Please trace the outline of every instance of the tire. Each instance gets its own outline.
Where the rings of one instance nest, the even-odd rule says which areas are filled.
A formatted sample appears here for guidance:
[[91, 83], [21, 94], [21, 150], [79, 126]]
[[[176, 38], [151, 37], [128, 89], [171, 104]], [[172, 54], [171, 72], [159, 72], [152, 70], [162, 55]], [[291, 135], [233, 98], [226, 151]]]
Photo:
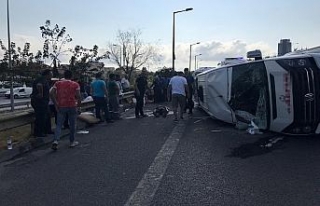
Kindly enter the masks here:
[[15, 100], [16, 99], [18, 98], [18, 95], [15, 95], [13, 96]]

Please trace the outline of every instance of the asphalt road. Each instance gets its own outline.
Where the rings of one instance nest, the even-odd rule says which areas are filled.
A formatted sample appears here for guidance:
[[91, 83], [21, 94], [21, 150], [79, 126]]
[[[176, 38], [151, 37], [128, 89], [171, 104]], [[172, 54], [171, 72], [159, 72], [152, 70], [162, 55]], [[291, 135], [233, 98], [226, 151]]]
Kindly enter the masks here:
[[250, 135], [244, 131], [236, 130], [233, 126], [209, 119], [202, 111], [198, 111], [192, 116], [174, 125], [171, 115], [166, 118], [159, 118], [149, 117], [141, 119], [133, 119], [130, 110], [122, 120], [110, 125], [102, 126], [98, 125], [87, 129], [91, 132], [87, 135], [76, 135], [82, 145], [73, 149], [68, 149], [68, 140], [64, 139], [59, 146], [59, 150], [55, 153], [47, 146], [11, 161], [0, 164], [0, 205], [30, 205], [34, 206], [69, 205], [85, 206], [90, 205], [224, 205], [248, 205], [311, 206], [320, 204], [320, 149], [320, 138], [301, 138], [285, 137], [278, 134], [267, 133], [259, 135]]

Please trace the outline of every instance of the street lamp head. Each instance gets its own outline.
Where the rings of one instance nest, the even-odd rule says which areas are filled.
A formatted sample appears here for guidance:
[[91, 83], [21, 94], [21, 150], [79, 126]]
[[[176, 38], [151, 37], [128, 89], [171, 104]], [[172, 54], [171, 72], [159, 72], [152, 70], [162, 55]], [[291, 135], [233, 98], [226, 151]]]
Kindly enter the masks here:
[[195, 45], [200, 44], [200, 42], [198, 42], [196, 43], [190, 44], [190, 46], [194, 46]]
[[186, 8], [185, 11], [189, 11], [193, 10], [193, 8]]

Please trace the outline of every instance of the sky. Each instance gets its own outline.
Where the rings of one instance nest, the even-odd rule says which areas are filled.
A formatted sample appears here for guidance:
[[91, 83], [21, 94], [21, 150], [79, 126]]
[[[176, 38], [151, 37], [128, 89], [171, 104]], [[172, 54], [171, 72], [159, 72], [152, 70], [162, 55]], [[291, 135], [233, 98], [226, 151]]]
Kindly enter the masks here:
[[[71, 48], [78, 44], [91, 49], [93, 45], [98, 45], [101, 53], [106, 50], [108, 43], [116, 42], [117, 31], [140, 30], [143, 43], [155, 45], [162, 60], [145, 66], [150, 70], [155, 70], [160, 67], [171, 67], [172, 61], [172, 42], [173, 12], [190, 8], [194, 10], [175, 14], [175, 49], [176, 57], [175, 66], [178, 71], [189, 66], [190, 45], [200, 41], [200, 44], [192, 46], [191, 65], [192, 70], [196, 67], [214, 67], [226, 57], [245, 57], [247, 51], [258, 49], [262, 51], [263, 56], [273, 56], [277, 54], [277, 46], [281, 38], [290, 38], [294, 48], [306, 48], [320, 46], [320, 16], [319, 12], [320, 4], [319, 0], [221, 0], [80, 0], [10, 0], [10, 26], [11, 40], [21, 47], [28, 41], [31, 45], [31, 49], [34, 53], [42, 48], [43, 41], [39, 27], [43, 25], [47, 19], [53, 24], [57, 24], [61, 27], [65, 26], [68, 34], [74, 39], [66, 47]], [[7, 23], [6, 0], [0, 0], [0, 39], [7, 43]], [[71, 56], [65, 55], [59, 58], [66, 64]], [[105, 61], [105, 66], [115, 66], [111, 61]], [[194, 55], [197, 55], [198, 64], [194, 63]]]

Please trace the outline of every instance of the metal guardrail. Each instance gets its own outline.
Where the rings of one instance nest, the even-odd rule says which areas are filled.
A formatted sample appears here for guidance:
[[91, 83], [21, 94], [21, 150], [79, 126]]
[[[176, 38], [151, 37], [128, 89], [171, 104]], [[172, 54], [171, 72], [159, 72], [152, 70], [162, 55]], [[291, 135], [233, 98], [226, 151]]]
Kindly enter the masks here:
[[[0, 132], [12, 129], [26, 125], [31, 124], [33, 124], [34, 120], [34, 113], [33, 109], [27, 109], [29, 110], [22, 111], [15, 113], [8, 113], [1, 115], [0, 120]], [[93, 100], [89, 100], [91, 101], [83, 101], [81, 105], [83, 111], [84, 110], [88, 110], [94, 108], [94, 104]], [[135, 92], [131, 91], [129, 92], [123, 93], [119, 96], [120, 100], [128, 99], [127, 100], [134, 98], [134, 93]]]
[[[23, 102], [18, 102], [14, 103], [14, 107], [21, 106], [25, 106], [26, 104], [27, 108], [30, 108], [31, 104], [31, 102], [29, 101], [25, 101]], [[134, 92], [133, 91], [129, 91], [131, 92], [122, 93], [119, 97], [124, 99], [128, 97], [129, 96], [133, 96], [134, 94]], [[9, 108], [11, 107], [11, 103], [6, 103], [8, 104], [0, 104], [0, 109], [5, 108]]]
[[[30, 101], [26, 101], [24, 102], [18, 102], [14, 103], [14, 107], [21, 106], [25, 106], [26, 105], [28, 109], [31, 105], [31, 102]], [[7, 108], [11, 107], [11, 103], [6, 103], [8, 104], [2, 104], [0, 105], [0, 109], [3, 108]]]

